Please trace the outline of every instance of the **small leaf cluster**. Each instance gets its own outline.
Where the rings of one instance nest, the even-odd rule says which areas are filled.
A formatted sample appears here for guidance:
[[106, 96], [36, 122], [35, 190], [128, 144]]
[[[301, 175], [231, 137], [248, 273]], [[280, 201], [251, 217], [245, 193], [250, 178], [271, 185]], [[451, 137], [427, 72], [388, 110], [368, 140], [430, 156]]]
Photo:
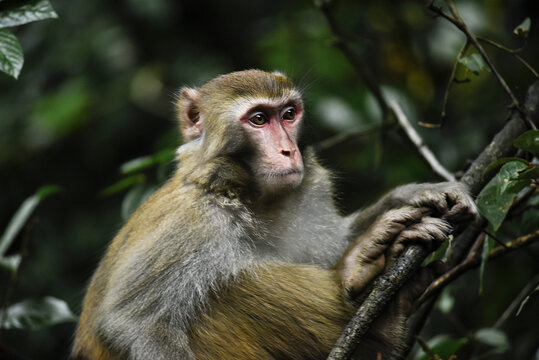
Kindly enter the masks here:
[[[56, 324], [74, 321], [78, 319], [69, 308], [65, 301], [49, 296], [38, 299], [28, 299], [11, 305], [0, 310], [0, 329], [10, 329], [37, 330], [49, 327]], [[5, 255], [16, 238], [28, 223], [34, 211], [41, 202], [50, 196], [59, 193], [62, 189], [57, 185], [47, 185], [40, 188], [36, 193], [25, 200], [14, 215], [9, 223], [0, 240], [0, 270], [15, 274], [18, 270], [21, 264], [22, 256], [18, 253], [10, 255]], [[9, 298], [4, 300], [4, 304], [9, 303]], [[9, 291], [5, 297], [9, 296]]]
[[18, 78], [24, 62], [23, 52], [20, 44], [17, 38], [9, 28], [15, 27], [32, 22], [47, 19], [58, 17], [52, 6], [48, 0], [33, 0], [24, 2], [23, 4], [13, 8], [3, 9], [0, 8], [0, 70], [16, 79]]
[[[166, 148], [153, 154], [136, 158], [129, 161], [121, 165], [120, 171], [123, 176], [120, 180], [105, 189], [101, 193], [102, 196], [108, 196], [127, 191], [122, 202], [121, 212], [123, 220], [127, 220], [140, 204], [156, 191], [159, 185], [168, 177], [170, 170], [169, 166], [174, 158], [175, 152], [173, 148]], [[155, 170], [154, 176], [149, 176], [148, 172]]]
[[[538, 164], [523, 158], [503, 158], [489, 165], [485, 172], [488, 172], [502, 165], [496, 176], [494, 176], [481, 192], [477, 199], [477, 204], [482, 214], [488, 221], [493, 231], [498, 230], [510, 210], [517, 195], [525, 188], [531, 185], [535, 186], [539, 177], [539, 168]], [[539, 157], [539, 130], [530, 130], [518, 137], [514, 142], [515, 147], [529, 153], [536, 159]]]

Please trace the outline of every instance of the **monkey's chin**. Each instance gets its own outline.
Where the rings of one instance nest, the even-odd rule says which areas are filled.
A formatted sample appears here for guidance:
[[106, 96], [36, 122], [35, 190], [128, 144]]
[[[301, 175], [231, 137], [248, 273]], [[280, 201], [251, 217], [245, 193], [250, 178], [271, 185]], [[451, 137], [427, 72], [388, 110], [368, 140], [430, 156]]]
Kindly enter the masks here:
[[302, 183], [303, 179], [303, 171], [299, 169], [292, 169], [287, 171], [275, 172], [269, 173], [265, 175], [264, 184], [266, 191], [271, 192], [277, 192], [295, 189]]

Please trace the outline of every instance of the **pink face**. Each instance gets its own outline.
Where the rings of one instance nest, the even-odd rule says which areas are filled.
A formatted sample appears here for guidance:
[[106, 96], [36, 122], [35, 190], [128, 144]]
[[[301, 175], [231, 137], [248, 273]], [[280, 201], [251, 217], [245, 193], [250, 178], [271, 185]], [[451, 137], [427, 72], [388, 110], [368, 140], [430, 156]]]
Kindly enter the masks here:
[[303, 178], [303, 165], [302, 156], [297, 145], [297, 139], [302, 117], [302, 106], [294, 102], [279, 103], [268, 101], [261, 101], [253, 105], [240, 119], [252, 143], [256, 145], [257, 151], [251, 165], [259, 184], [266, 191], [273, 192], [288, 188], [294, 188], [300, 184]]

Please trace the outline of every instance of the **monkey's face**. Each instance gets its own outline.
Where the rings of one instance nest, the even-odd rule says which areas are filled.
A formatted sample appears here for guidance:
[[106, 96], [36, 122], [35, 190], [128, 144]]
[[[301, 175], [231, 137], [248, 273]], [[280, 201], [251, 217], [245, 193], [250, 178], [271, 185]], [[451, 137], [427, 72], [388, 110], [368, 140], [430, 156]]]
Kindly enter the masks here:
[[297, 187], [302, 183], [304, 169], [302, 156], [297, 144], [298, 137], [301, 125], [303, 109], [301, 101], [295, 96], [284, 96], [280, 99], [270, 98], [260, 98], [244, 99], [239, 107], [241, 114], [238, 119], [242, 127], [249, 144], [248, 148], [253, 152], [248, 159], [248, 163], [253, 173], [258, 186], [264, 191], [272, 193]]
[[283, 190], [292, 189], [300, 185], [303, 179], [303, 161], [297, 143], [302, 121], [303, 105], [300, 93], [289, 79], [281, 73], [269, 73], [258, 70], [247, 70], [219, 76], [198, 89], [185, 88], [181, 90], [177, 106], [182, 133], [186, 142], [197, 139], [201, 157], [212, 158], [220, 156], [231, 155], [240, 159], [248, 165], [253, 175], [255, 183], [263, 193], [275, 193]]

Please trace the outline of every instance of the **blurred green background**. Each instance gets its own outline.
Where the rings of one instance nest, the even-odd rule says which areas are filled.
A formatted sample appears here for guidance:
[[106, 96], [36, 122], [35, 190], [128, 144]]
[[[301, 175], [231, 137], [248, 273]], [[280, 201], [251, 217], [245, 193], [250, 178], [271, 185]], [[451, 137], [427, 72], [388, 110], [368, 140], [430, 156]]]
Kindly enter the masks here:
[[[51, 0], [59, 18], [28, 24], [15, 29], [25, 54], [25, 64], [18, 81], [0, 73], [0, 229], [4, 229], [21, 203], [44, 184], [59, 184], [64, 191], [41, 204], [33, 217], [31, 232], [21, 234], [9, 252], [20, 252], [23, 237], [28, 235], [28, 246], [11, 302], [51, 295], [64, 300], [79, 314], [84, 289], [107, 244], [123, 223], [122, 208], [129, 213], [129, 189], [107, 195], [102, 192], [125, 177], [119, 169], [125, 162], [180, 145], [174, 111], [174, 94], [182, 85], [197, 86], [219, 74], [248, 68], [277, 69], [287, 73], [304, 89], [308, 120], [305, 142], [313, 145], [336, 134], [380, 125], [380, 110], [346, 58], [332, 44], [334, 38], [322, 13], [309, 1], [209, 1], [135, 0], [113, 1]], [[386, 93], [398, 98], [412, 121], [439, 123], [445, 86], [464, 37], [449, 23], [430, 14], [423, 1], [338, 1], [334, 16], [370, 66]], [[382, 131], [376, 131], [319, 152], [323, 162], [335, 171], [337, 196], [345, 213], [367, 205], [396, 184], [438, 180], [399, 130]], [[444, 126], [440, 129], [416, 128], [447, 169], [458, 172], [485, 147], [491, 137], [506, 121], [510, 102], [490, 72], [467, 74], [460, 68], [459, 79], [470, 78], [470, 83], [452, 86]], [[445, 333], [460, 337], [473, 330], [491, 325], [533, 275], [539, 272], [537, 247], [509, 255], [488, 265], [483, 294], [478, 294], [478, 274], [472, 271], [449, 288], [456, 300], [455, 307], [448, 315], [435, 310], [424, 335], [427, 339], [436, 334]], [[539, 2], [535, 0], [464, 0], [456, 3], [472, 31], [515, 49], [524, 44], [512, 31], [528, 16], [532, 22], [530, 40], [520, 55], [533, 66], [539, 66]], [[40, 331], [4, 330], [0, 345], [30, 359], [56, 359], [67, 358], [75, 323], [66, 323]], [[532, 359], [539, 344], [537, 299], [532, 299], [519, 317], [510, 319], [504, 327], [512, 348], [499, 358]], [[535, 77], [510, 54], [488, 47], [489, 54], [512, 89], [521, 97]], [[150, 189], [164, 179], [171, 167], [162, 165], [140, 171], [135, 181], [139, 189]], [[510, 238], [520, 235], [524, 225], [517, 219], [506, 235]], [[0, 287], [5, 290], [9, 281], [3, 278]]]

